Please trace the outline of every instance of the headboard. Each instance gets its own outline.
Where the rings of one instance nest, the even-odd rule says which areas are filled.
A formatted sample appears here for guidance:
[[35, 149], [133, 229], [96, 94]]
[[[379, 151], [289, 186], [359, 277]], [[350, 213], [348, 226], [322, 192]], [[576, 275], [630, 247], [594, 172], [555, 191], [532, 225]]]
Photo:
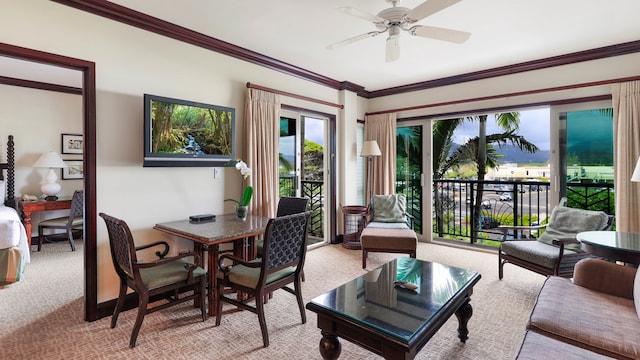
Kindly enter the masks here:
[[[4, 205], [14, 208], [16, 204], [15, 199], [15, 151], [14, 146], [13, 135], [9, 135], [7, 143], [7, 163], [0, 163], [0, 181], [5, 181], [6, 194], [3, 194], [4, 198]], [[6, 178], [4, 171], [6, 168]]]

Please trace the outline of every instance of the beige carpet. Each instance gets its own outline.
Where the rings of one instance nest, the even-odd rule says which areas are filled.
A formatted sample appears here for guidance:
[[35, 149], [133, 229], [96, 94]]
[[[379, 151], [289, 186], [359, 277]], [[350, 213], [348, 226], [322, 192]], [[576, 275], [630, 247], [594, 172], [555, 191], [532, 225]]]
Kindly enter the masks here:
[[[48, 244], [42, 252], [33, 252], [32, 263], [28, 265], [22, 281], [0, 289], [0, 359], [308, 359], [320, 359], [318, 348], [320, 334], [314, 313], [307, 312], [308, 322], [303, 325], [293, 296], [283, 291], [276, 292], [273, 299], [266, 305], [266, 319], [270, 336], [271, 347], [263, 348], [257, 317], [247, 311], [225, 314], [219, 327], [214, 326], [215, 320], [199, 321], [199, 311], [186, 304], [148, 315], [143, 323], [136, 348], [128, 349], [129, 337], [136, 314], [133, 310], [122, 314], [115, 329], [109, 329], [110, 317], [89, 323], [83, 321], [82, 282], [82, 244], [78, 244], [78, 251], [71, 253], [67, 243]], [[418, 354], [418, 359], [513, 359], [525, 330], [525, 325], [544, 277], [511, 265], [506, 265], [504, 281], [497, 280], [497, 255], [420, 243], [417, 258], [475, 270], [482, 274], [482, 278], [476, 286], [472, 297], [473, 315], [469, 323], [469, 339], [463, 345], [457, 337], [457, 320], [453, 316]], [[339, 245], [329, 245], [310, 251], [305, 268], [306, 280], [303, 284], [304, 302], [363, 273], [359, 251], [345, 250]], [[381, 359], [363, 349], [343, 340], [341, 359]], [[377, 267], [396, 255], [372, 253], [368, 259], [369, 270]]]

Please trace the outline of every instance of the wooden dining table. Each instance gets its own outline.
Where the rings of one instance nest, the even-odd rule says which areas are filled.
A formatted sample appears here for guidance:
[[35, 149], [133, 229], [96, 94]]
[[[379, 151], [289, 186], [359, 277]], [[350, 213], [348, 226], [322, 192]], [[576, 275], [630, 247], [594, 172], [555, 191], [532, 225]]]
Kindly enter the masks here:
[[197, 222], [186, 220], [175, 221], [155, 224], [154, 229], [174, 236], [192, 241], [194, 245], [193, 250], [203, 260], [205, 250], [208, 254], [207, 261], [207, 288], [208, 312], [210, 316], [215, 316], [218, 296], [217, 291], [218, 261], [221, 244], [232, 243], [234, 254], [244, 259], [252, 259], [256, 257], [256, 250], [255, 241], [256, 237], [264, 234], [269, 217], [250, 215], [244, 221], [237, 219], [236, 214], [223, 214], [210, 221]]

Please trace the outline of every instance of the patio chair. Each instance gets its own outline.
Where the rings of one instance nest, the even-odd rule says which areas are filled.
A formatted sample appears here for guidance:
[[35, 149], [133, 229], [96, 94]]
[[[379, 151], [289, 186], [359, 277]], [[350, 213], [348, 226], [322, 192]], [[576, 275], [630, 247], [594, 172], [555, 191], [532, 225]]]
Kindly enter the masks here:
[[[138, 311], [135, 323], [130, 337], [129, 348], [135, 347], [137, 337], [145, 315], [178, 304], [191, 300], [198, 300], [203, 322], [207, 319], [205, 294], [206, 290], [206, 272], [200, 265], [200, 259], [196, 254], [189, 252], [172, 257], [165, 257], [169, 252], [168, 242], [160, 241], [136, 247], [128, 225], [122, 220], [100, 213], [105, 222], [107, 227], [113, 264], [120, 279], [119, 295], [111, 322], [111, 328], [115, 328], [118, 317], [124, 306], [128, 287], [134, 290], [138, 297]], [[159, 246], [162, 251], [156, 251], [157, 260], [145, 262], [137, 260], [137, 251]], [[153, 307], [149, 307], [149, 300], [161, 296], [168, 301]], [[189, 295], [179, 298], [180, 292], [183, 288], [192, 291]]]
[[[262, 258], [249, 261], [229, 255], [222, 255], [219, 259], [218, 265], [223, 278], [218, 281], [217, 289], [218, 299], [216, 317], [216, 326], [220, 326], [222, 315], [222, 303], [226, 302], [257, 314], [262, 334], [264, 347], [269, 347], [269, 338], [265, 320], [264, 307], [265, 295], [279, 289], [282, 289], [296, 296], [297, 301], [303, 325], [306, 321], [306, 315], [301, 290], [301, 275], [305, 261], [307, 232], [311, 211], [269, 219], [264, 238], [264, 250]], [[231, 289], [232, 294], [242, 293], [244, 298], [236, 299], [225, 295], [225, 289]], [[255, 306], [248, 305], [250, 301], [255, 301]], [[287, 286], [293, 282], [293, 289]], [[226, 265], [229, 261], [234, 265]]]
[[[554, 208], [547, 224], [535, 226], [498, 226], [503, 233], [498, 255], [499, 267], [499, 279], [503, 279], [503, 268], [507, 262], [527, 269], [543, 275], [551, 275], [572, 278], [575, 264], [581, 259], [594, 256], [582, 251], [580, 244], [576, 239], [576, 234], [585, 231], [598, 231], [611, 229], [614, 217], [602, 212], [571, 208], [565, 206], [566, 199], [563, 199], [559, 205]], [[517, 232], [522, 231], [531, 232], [544, 230], [544, 233], [536, 238], [512, 239], [513, 235], [509, 231]]]

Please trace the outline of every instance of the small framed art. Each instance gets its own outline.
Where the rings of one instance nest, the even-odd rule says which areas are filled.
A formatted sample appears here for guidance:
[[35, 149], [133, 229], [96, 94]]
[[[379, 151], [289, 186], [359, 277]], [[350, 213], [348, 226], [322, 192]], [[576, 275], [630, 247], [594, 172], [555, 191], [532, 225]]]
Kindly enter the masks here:
[[83, 169], [83, 160], [63, 160], [67, 164], [67, 168], [62, 168], [62, 179], [64, 180], [83, 179], [84, 174]]
[[61, 154], [76, 154], [83, 155], [83, 136], [75, 134], [62, 134], [62, 138], [61, 142], [62, 146]]

